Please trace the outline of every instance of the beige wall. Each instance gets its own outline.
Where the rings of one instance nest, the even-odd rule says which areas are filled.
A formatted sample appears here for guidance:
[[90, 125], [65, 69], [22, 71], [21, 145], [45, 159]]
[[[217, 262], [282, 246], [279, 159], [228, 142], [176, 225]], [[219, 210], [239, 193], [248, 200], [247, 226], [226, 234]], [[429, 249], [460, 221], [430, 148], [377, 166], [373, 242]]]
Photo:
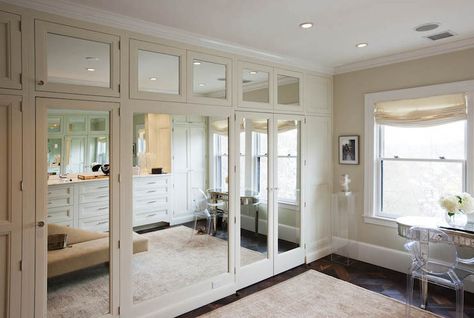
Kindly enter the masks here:
[[[338, 180], [340, 175], [346, 173], [350, 175], [352, 180], [351, 187], [353, 191], [357, 193], [357, 201], [356, 208], [357, 220], [353, 223], [357, 228], [356, 232], [358, 237], [352, 238], [363, 242], [395, 249], [402, 249], [403, 240], [398, 237], [396, 229], [372, 224], [366, 224], [363, 219], [364, 145], [364, 94], [382, 91], [406, 88], [474, 79], [474, 49], [460, 51], [411, 61], [337, 75], [334, 78], [334, 132], [333, 136], [334, 180], [334, 191], [338, 191]], [[361, 143], [360, 154], [361, 164], [357, 166], [338, 165], [337, 141], [338, 135], [357, 134], [361, 136]]]

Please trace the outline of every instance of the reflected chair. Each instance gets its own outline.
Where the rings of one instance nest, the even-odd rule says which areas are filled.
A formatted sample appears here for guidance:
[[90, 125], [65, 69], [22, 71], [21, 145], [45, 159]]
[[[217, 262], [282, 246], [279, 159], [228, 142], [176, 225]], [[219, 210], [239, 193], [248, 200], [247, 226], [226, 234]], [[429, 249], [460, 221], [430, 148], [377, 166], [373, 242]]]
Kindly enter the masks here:
[[194, 235], [197, 231], [197, 226], [198, 220], [202, 219], [206, 219], [206, 230], [207, 234], [211, 234], [211, 224], [212, 218], [210, 210], [209, 212], [208, 200], [207, 196], [201, 189], [197, 188], [193, 188], [192, 191], [193, 214], [194, 216], [194, 225], [192, 235]]
[[455, 272], [458, 261], [457, 252], [456, 248], [450, 237], [445, 233], [437, 229], [416, 227], [412, 227], [407, 232], [409, 240], [404, 246], [411, 256], [412, 262], [407, 278], [407, 296], [406, 315], [410, 318], [410, 311], [413, 301], [413, 291], [415, 278], [420, 280], [422, 295], [422, 309], [426, 303], [427, 297], [426, 297], [428, 282], [456, 290], [456, 318], [463, 317], [464, 290], [463, 283]]

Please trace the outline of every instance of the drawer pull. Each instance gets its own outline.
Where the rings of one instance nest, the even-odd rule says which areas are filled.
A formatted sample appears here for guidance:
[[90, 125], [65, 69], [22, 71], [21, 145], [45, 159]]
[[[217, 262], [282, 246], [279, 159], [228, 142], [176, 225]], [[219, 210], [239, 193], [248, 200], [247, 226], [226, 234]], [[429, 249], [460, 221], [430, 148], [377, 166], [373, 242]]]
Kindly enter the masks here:
[[99, 196], [95, 197], [97, 198], [105, 198], [109, 196], [107, 195], [101, 195]]
[[104, 186], [100, 186], [96, 188], [98, 189], [104, 189], [108, 188], [108, 185]]
[[147, 215], [147, 217], [152, 217], [156, 215], [156, 213], [152, 213], [154, 214]]
[[106, 224], [109, 222], [107, 221], [101, 221], [96, 223], [98, 224], [96, 225], [101, 225]]
[[101, 207], [96, 210], [106, 210], [109, 208], [107, 207]]
[[48, 214], [47, 218], [51, 218], [53, 216], [49, 215]]
[[151, 185], [152, 184], [156, 184], [156, 182], [150, 182], [146, 183]]
[[48, 201], [48, 205], [51, 205], [53, 203], [50, 201]]
[[155, 190], [151, 190], [147, 191], [147, 193], [154, 193], [157, 191]]
[[152, 204], [157, 202], [158, 201], [155, 200], [147, 202], [147, 204]]

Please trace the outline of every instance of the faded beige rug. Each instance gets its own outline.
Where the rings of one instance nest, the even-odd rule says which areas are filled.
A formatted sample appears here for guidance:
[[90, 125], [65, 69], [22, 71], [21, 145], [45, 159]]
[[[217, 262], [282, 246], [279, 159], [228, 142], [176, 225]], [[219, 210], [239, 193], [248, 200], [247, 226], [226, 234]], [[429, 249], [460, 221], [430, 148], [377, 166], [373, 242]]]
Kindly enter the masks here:
[[[405, 318], [405, 304], [398, 301], [365, 289], [344, 281], [313, 270], [309, 270], [293, 278], [268, 288], [199, 317], [206, 318], [253, 318], [266, 318], [270, 317], [287, 318], [299, 317], [344, 318]], [[440, 317], [429, 312], [414, 307], [411, 311], [411, 317], [422, 318]]]
[[[228, 271], [228, 241], [208, 235], [197, 235], [191, 236], [193, 229], [183, 226], [178, 226], [162, 230], [143, 234], [141, 234], [149, 239], [149, 251], [133, 255], [132, 263], [133, 302], [139, 302], [154, 298], [226, 272]], [[87, 318], [98, 317], [108, 312], [109, 300], [109, 280], [108, 269], [105, 265], [92, 268], [50, 279], [48, 285], [48, 318]], [[241, 255], [243, 264], [248, 264], [266, 257], [262, 254], [242, 247]]]

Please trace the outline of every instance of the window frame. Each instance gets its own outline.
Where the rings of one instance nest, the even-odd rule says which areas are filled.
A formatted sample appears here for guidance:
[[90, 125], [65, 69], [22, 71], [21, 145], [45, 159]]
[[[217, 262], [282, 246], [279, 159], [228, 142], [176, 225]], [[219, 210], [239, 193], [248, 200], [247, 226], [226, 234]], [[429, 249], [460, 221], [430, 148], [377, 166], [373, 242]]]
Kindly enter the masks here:
[[[474, 80], [466, 81], [435, 85], [374, 93], [365, 94], [365, 126], [364, 175], [364, 222], [368, 223], [391, 227], [396, 227], [396, 218], [385, 215], [379, 211], [380, 204], [379, 200], [380, 184], [381, 183], [379, 154], [381, 153], [380, 128], [375, 122], [373, 111], [376, 103], [384, 101], [421, 98], [426, 97], [451, 94], [462, 93], [466, 94], [468, 114], [466, 125], [466, 135], [465, 144], [466, 154], [464, 166], [464, 191], [471, 193], [474, 189], [474, 121], [473, 107], [474, 97]], [[437, 159], [440, 161], [446, 162], [451, 160]], [[421, 161], [424, 159], [418, 159], [415, 161]], [[401, 158], [398, 160], [405, 160]]]

